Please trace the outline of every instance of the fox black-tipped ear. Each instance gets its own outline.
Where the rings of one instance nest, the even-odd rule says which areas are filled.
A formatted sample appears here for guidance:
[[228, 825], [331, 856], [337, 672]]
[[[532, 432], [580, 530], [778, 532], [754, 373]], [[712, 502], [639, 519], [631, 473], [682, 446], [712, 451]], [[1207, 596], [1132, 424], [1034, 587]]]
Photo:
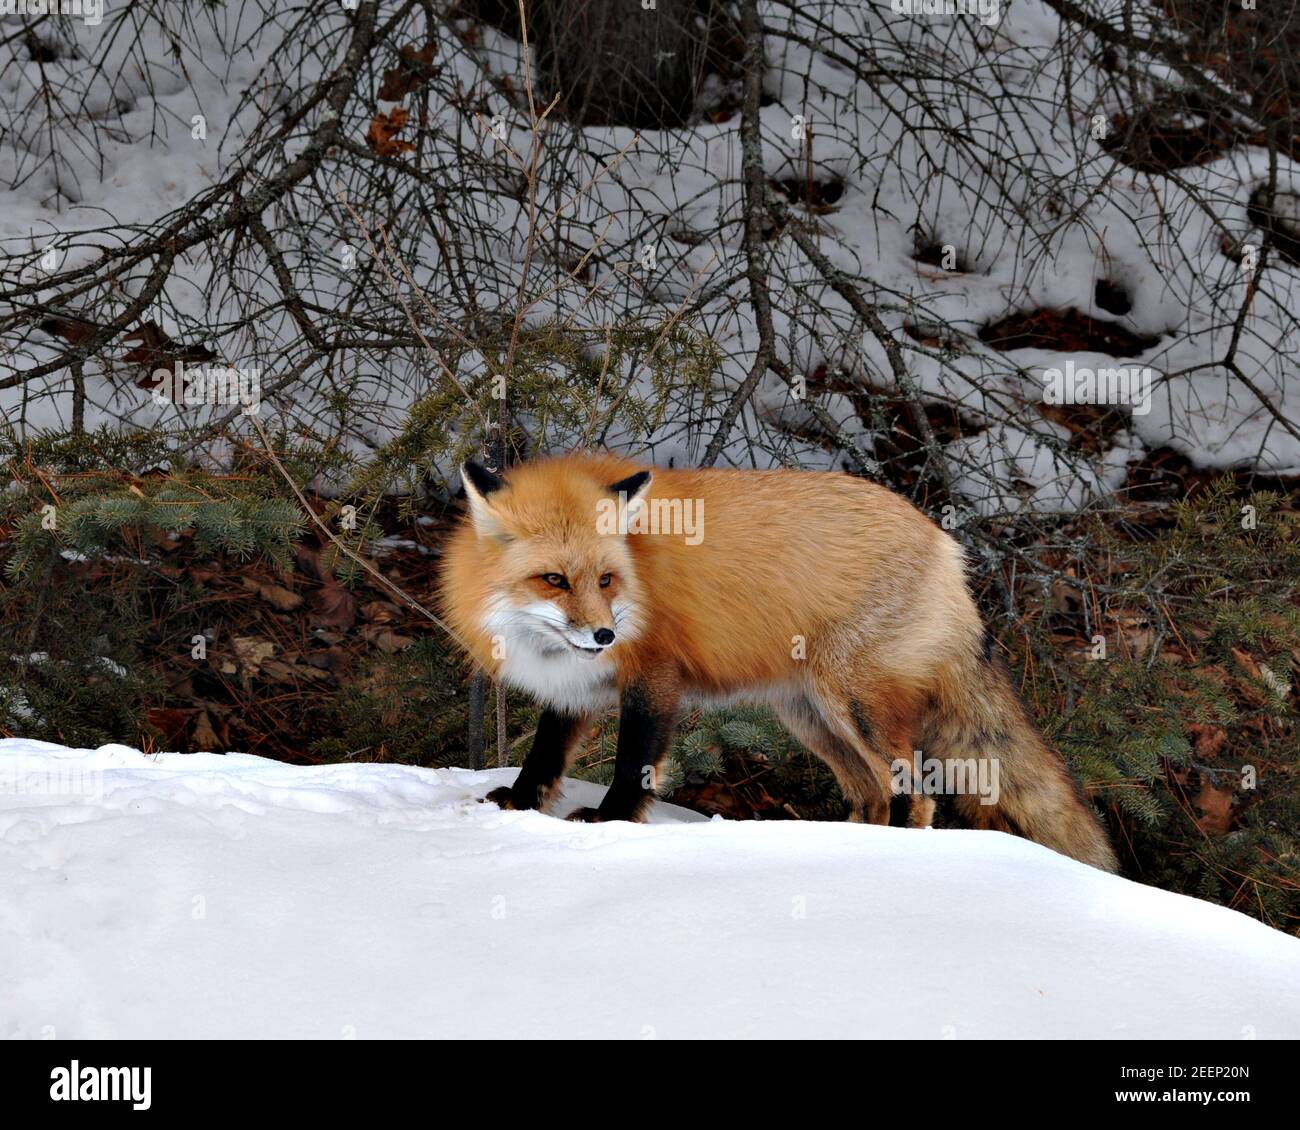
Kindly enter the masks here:
[[501, 488], [504, 484], [501, 478], [475, 461], [469, 459], [459, 467], [468, 494], [471, 488], [481, 496], [485, 497]]
[[650, 471], [640, 471], [606, 487], [610, 492], [620, 499], [620, 505], [625, 507], [624, 512], [629, 519], [634, 518], [641, 513], [646, 504], [645, 499], [652, 477]]
[[630, 502], [640, 498], [648, 488], [652, 478], [651, 471], [639, 471], [618, 482], [609, 485], [608, 489], [613, 495], [625, 494]]
[[500, 477], [476, 462], [469, 460], [462, 464], [460, 470], [474, 528], [480, 536], [494, 538], [501, 541], [509, 540], [504, 524], [490, 501], [490, 496], [505, 485]]

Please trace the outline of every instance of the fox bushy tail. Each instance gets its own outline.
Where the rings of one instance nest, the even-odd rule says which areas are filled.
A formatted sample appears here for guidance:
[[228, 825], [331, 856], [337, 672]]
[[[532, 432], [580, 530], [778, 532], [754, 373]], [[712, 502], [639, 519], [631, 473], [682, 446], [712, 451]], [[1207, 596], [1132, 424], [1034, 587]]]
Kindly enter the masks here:
[[973, 827], [1011, 832], [1106, 871], [1117, 871], [1118, 862], [1110, 840], [1082, 790], [1059, 753], [1051, 747], [1032, 722], [1003, 661], [986, 646], [982, 654], [963, 659], [944, 675], [923, 729], [924, 755], [940, 759], [997, 759], [996, 797], [983, 798], [968, 793], [952, 798], [960, 819]]

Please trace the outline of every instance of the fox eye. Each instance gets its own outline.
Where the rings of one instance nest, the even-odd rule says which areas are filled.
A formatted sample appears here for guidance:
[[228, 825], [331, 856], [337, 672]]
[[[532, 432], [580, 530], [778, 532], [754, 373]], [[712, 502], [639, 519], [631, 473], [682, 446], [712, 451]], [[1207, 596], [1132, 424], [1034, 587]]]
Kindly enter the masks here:
[[604, 573], [599, 579], [599, 585], [603, 588], [607, 587], [611, 584], [613, 577], [611, 573]]
[[548, 573], [542, 575], [541, 579], [546, 583], [552, 587], [564, 590], [568, 590], [570, 586], [567, 580], [562, 574], [556, 573]]

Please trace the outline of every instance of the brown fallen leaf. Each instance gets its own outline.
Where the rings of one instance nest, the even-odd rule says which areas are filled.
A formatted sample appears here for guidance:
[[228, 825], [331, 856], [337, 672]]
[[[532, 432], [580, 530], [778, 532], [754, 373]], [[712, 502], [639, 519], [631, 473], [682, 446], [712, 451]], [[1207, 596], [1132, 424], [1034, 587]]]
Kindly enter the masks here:
[[[260, 675], [262, 663], [275, 654], [276, 645], [271, 641], [256, 637], [236, 636], [231, 640], [237, 663], [237, 670], [243, 684], [247, 690], [251, 679]], [[227, 673], [234, 673], [225, 670], [227, 665], [223, 664], [221, 669]]]
[[320, 551], [305, 544], [297, 544], [294, 549], [297, 566], [305, 574], [323, 581], [330, 577], [329, 571], [325, 569], [320, 559]]
[[280, 585], [245, 575], [241, 577], [241, 582], [245, 588], [256, 593], [259, 597], [280, 611], [290, 611], [302, 605], [303, 597]]
[[418, 50], [411, 46], [401, 47], [400, 54], [402, 62], [396, 67], [385, 72], [377, 98], [383, 101], [398, 101], [407, 95], [431, 75], [430, 65], [437, 49], [436, 41], [430, 41]]
[[1193, 802], [1202, 815], [1196, 820], [1197, 827], [1208, 835], [1223, 836], [1231, 829], [1234, 790], [1217, 787], [1205, 780]]
[[1233, 656], [1245, 671], [1252, 677], [1257, 679], [1260, 678], [1260, 669], [1253, 657], [1243, 650], [1235, 647], [1229, 648]]
[[361, 606], [361, 615], [363, 619], [373, 622], [390, 623], [400, 616], [401, 610], [395, 605], [390, 602], [382, 600], [372, 600]]
[[1050, 590], [1050, 598], [1047, 603], [1049, 608], [1054, 611], [1069, 613], [1073, 612], [1081, 607], [1080, 595], [1077, 590], [1062, 579], [1058, 578], [1053, 581]]
[[101, 327], [94, 323], [56, 316], [51, 316], [38, 321], [38, 328], [47, 333], [61, 337], [73, 344], [79, 344], [93, 336]]
[[[1244, 650], [1234, 647], [1229, 650], [1241, 668], [1251, 679], [1262, 683], [1275, 695], [1285, 699], [1290, 693], [1290, 686], [1278, 677], [1270, 668], [1259, 662]], [[1238, 684], [1242, 695], [1254, 706], [1267, 706], [1271, 700], [1269, 693], [1259, 689], [1255, 684], [1239, 680]]]
[[[355, 625], [359, 603], [355, 597], [342, 586], [329, 567], [325, 551], [300, 544], [294, 548], [298, 567], [302, 572], [319, 580], [322, 587], [308, 596], [308, 603], [315, 613], [311, 621], [314, 627], [346, 631]], [[329, 642], [336, 642], [321, 634]]]
[[1129, 650], [1129, 654], [1133, 656], [1144, 656], [1149, 653], [1154, 637], [1152, 630], [1145, 628], [1135, 628], [1120, 631], [1120, 636]]
[[1191, 724], [1188, 729], [1194, 744], [1195, 755], [1200, 759], [1205, 760], [1211, 758], [1218, 754], [1227, 742], [1227, 732], [1221, 727], [1211, 724]]
[[357, 600], [348, 590], [335, 580], [322, 582], [322, 587], [310, 595], [309, 602], [313, 611], [312, 622], [314, 626], [347, 630], [354, 626], [357, 616]]
[[362, 630], [362, 636], [381, 650], [390, 654], [402, 650], [417, 641], [412, 637], [401, 635], [382, 625], [365, 626]]
[[344, 680], [351, 676], [353, 664], [353, 658], [350, 652], [341, 647], [335, 646], [329, 648], [323, 653], [311, 653], [307, 660], [315, 666], [323, 660], [323, 666], [338, 680]]
[[409, 111], [399, 106], [394, 108], [388, 113], [378, 112], [372, 120], [366, 135], [367, 145], [380, 156], [393, 157], [415, 149], [415, 144], [395, 137], [405, 126], [409, 118]]
[[150, 725], [160, 732], [166, 749], [171, 750], [180, 749], [185, 730], [198, 712], [197, 708], [161, 707], [151, 707], [147, 713], [147, 719]]
[[282, 683], [295, 683], [302, 680], [319, 681], [329, 678], [327, 673], [312, 666], [275, 659], [264, 659], [261, 665], [263, 677], [273, 682]]
[[144, 366], [147, 372], [136, 385], [142, 388], [153, 388], [158, 382], [152, 374], [158, 369], [174, 369], [178, 361], [188, 364], [201, 364], [216, 359], [216, 353], [202, 345], [186, 345], [171, 338], [152, 320], [143, 324], [136, 330], [122, 338], [123, 343], [137, 342], [136, 346], [123, 355], [122, 361]]

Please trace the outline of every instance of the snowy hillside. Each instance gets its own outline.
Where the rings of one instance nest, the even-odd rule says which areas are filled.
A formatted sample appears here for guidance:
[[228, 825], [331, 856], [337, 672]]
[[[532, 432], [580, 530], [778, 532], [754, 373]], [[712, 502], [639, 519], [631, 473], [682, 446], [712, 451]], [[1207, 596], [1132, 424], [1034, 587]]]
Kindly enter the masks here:
[[[580, 825], [476, 803], [489, 786], [514, 772], [430, 771], [389, 765], [290, 766], [245, 755], [146, 756], [118, 745], [84, 752], [19, 739], [0, 744], [0, 1036], [17, 1037], [721, 1036], [1092, 1037], [1300, 1037], [1300, 941], [1216, 906], [1114, 878], [1003, 834], [904, 830], [841, 824], [712, 822], [663, 804], [653, 825]], [[590, 801], [596, 787], [572, 782], [562, 809]]]
[[[820, 193], [807, 218], [833, 267], [847, 274], [877, 308], [909, 377], [928, 401], [956, 408], [978, 432], [945, 445], [958, 491], [981, 513], [1023, 505], [998, 480], [1027, 482], [1035, 509], [1072, 509], [1123, 480], [1124, 465], [1166, 444], [1206, 467], [1250, 466], [1294, 475], [1300, 463], [1293, 374], [1299, 341], [1293, 264], [1278, 259], [1257, 279], [1247, 251], [1263, 241], [1248, 202], [1274, 174], [1282, 201], [1296, 199], [1295, 162], [1258, 144], [1226, 146], [1210, 160], [1156, 173], [1116, 159], [1119, 126], [1183, 89], [1170, 67], [1136, 53], [1132, 74], [1099, 64], [1100, 46], [1039, 0], [1000, 6], [996, 25], [938, 14], [903, 19], [887, 0], [801, 4], [773, 0], [759, 5], [766, 32], [761, 123], [763, 172], [795, 202], [803, 180]], [[549, 295], [528, 316], [538, 324], [564, 316], [588, 330], [686, 314], [722, 351], [716, 383], [730, 389], [744, 380], [760, 338], [744, 280], [738, 116], [726, 106], [680, 130], [556, 123], [541, 167], [537, 201], [556, 244], [524, 256], [530, 208], [512, 187], [508, 152], [528, 153], [534, 131], [518, 97], [526, 73], [520, 42], [491, 25], [448, 19], [427, 46], [436, 95], [428, 106], [384, 88], [383, 72], [429, 34], [417, 9], [395, 23], [341, 116], [341, 136], [320, 176], [389, 228], [440, 327], [467, 319], [456, 263], [472, 265], [472, 290], [507, 314], [520, 292]], [[93, 302], [77, 273], [101, 256], [100, 225], [157, 239], [198, 199], [214, 212], [235, 171], [271, 179], [329, 118], [306, 93], [333, 71], [359, 18], [357, 5], [323, 5], [309, 11], [262, 4], [208, 6], [179, 34], [123, 5], [104, 26], [45, 28], [44, 54], [2, 69], [10, 144], [0, 149], [0, 258], [49, 286], [37, 292], [43, 308], [102, 321], [120, 312], [121, 292], [149, 291], [149, 262], [118, 267]], [[338, 418], [332, 361], [313, 353], [290, 309], [300, 291], [321, 315], [359, 305], [390, 339], [406, 326], [391, 289], [369, 274], [356, 220], [307, 180], [293, 189], [292, 223], [266, 209], [284, 259], [277, 275], [257, 241], [213, 253], [198, 236], [148, 312], [167, 334], [260, 373], [271, 415], [318, 427], [362, 451], [393, 436], [429, 379], [427, 356], [358, 343], [347, 355], [364, 395]], [[876, 439], [851, 402], [816, 375], [840, 372], [859, 388], [897, 383], [882, 345], [792, 240], [771, 242], [775, 352], [813, 385], [822, 409], [870, 453]], [[1151, 397], [1088, 466], [1066, 455], [1070, 431], [1036, 411], [1050, 375], [1067, 363], [1104, 368], [1125, 356], [1156, 382]], [[71, 388], [61, 358], [70, 333], [19, 312], [0, 337], [29, 376], [0, 385], [0, 407], [26, 429], [66, 424]], [[86, 368], [86, 421], [179, 428], [206, 418], [145, 394], [123, 344], [115, 342]], [[763, 431], [767, 456], [817, 466], [838, 460], [805, 439], [807, 408], [775, 374], [765, 375], [727, 453], [743, 465], [753, 456], [744, 429]], [[1134, 340], [1131, 350], [1035, 341], [995, 349], [984, 339], [1001, 318], [1070, 309]], [[650, 436], [611, 432], [609, 442], [693, 462], [712, 430], [700, 405], [681, 403]], [[363, 144], [380, 112], [422, 119], [409, 167]], [[383, 202], [409, 174], [447, 189], [438, 217]], [[487, 372], [485, 357], [473, 349], [452, 363], [467, 382]], [[1125, 11], [1140, 36], [1161, 30], [1159, 12]], [[282, 114], [301, 111], [299, 127], [272, 145]], [[648, 376], [632, 363], [620, 376], [649, 393]], [[455, 91], [475, 91], [479, 112], [461, 112]], [[68, 101], [49, 105], [51, 74]]]

